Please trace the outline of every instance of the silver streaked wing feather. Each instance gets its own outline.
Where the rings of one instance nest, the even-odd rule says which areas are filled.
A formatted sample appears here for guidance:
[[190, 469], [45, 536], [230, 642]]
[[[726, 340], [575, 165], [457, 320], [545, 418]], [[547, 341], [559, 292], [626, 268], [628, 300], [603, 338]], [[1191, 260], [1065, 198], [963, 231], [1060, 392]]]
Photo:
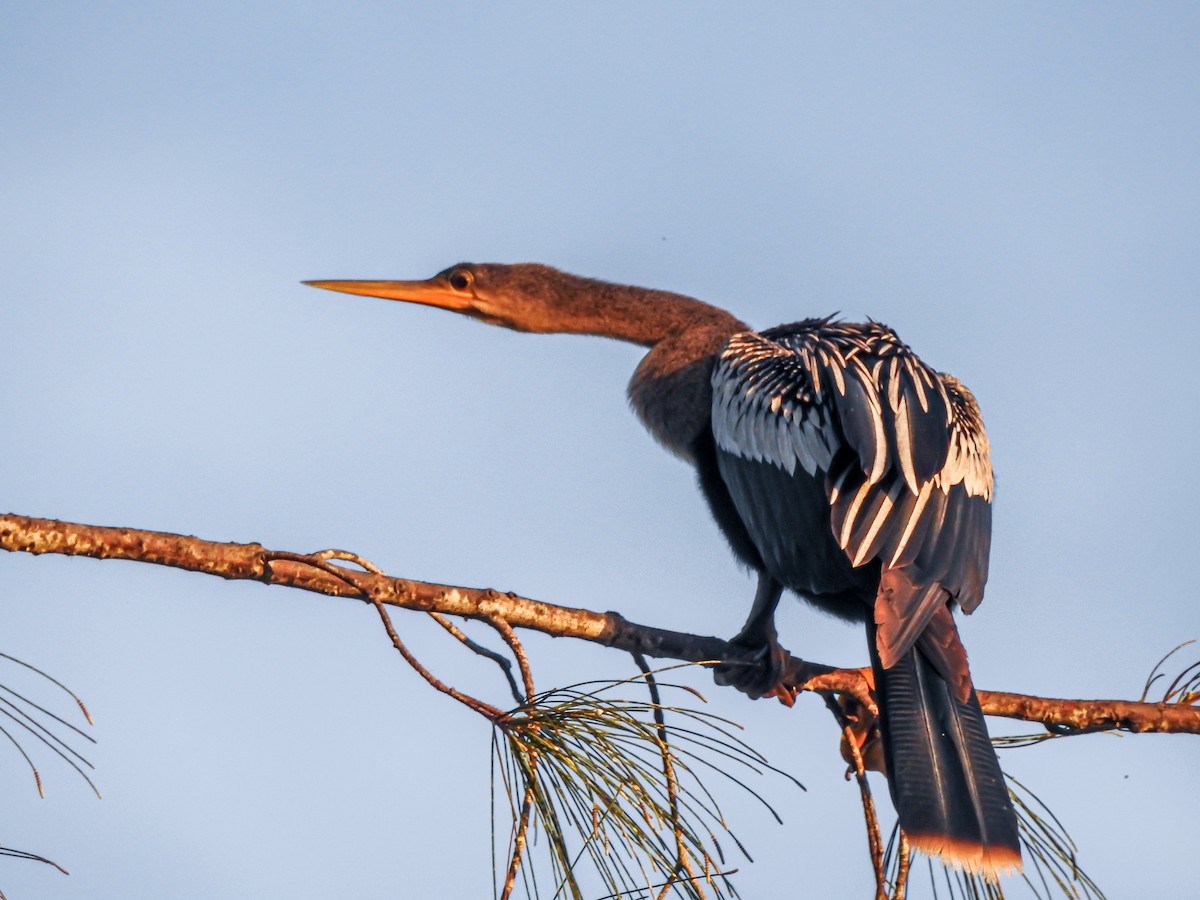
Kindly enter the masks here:
[[[910, 571], [918, 598], [934, 596], [921, 585], [939, 584], [968, 610], [979, 603], [987, 573], [992, 478], [986, 438], [973, 398], [958, 381], [930, 370], [884, 326], [808, 321], [762, 334], [742, 333], [731, 339], [714, 368], [713, 434], [720, 450], [746, 460], [775, 466], [793, 476], [823, 477], [832, 536], [856, 568], [877, 559], [886, 567], [904, 567]], [[762, 510], [755, 509], [756, 528], [770, 528]], [[763, 535], [761, 540], [780, 541], [778, 534]]]

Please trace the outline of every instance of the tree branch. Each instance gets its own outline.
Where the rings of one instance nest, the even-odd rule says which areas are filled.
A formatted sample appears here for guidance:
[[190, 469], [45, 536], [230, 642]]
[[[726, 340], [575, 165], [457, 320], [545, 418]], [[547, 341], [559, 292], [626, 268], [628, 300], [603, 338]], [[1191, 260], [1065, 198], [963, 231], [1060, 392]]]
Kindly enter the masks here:
[[[695, 662], [737, 658], [725, 640], [635, 624], [615, 612], [602, 613], [551, 604], [489, 589], [475, 589], [402, 579], [337, 566], [333, 575], [329, 555], [268, 552], [261, 544], [222, 543], [169, 533], [77, 524], [9, 514], [0, 516], [0, 549], [37, 554], [49, 553], [151, 563], [233, 579], [252, 580], [386, 605], [459, 616], [538, 631], [552, 636], [577, 638], [647, 656]], [[1200, 707], [1187, 702], [1159, 703], [1118, 700], [1057, 699], [982, 690], [977, 692], [985, 714], [1037, 722], [1053, 732], [1071, 733], [1112, 729], [1140, 732], [1200, 734]], [[869, 704], [869, 689], [859, 669], [835, 667], [791, 657], [784, 678], [792, 690], [850, 694]]]

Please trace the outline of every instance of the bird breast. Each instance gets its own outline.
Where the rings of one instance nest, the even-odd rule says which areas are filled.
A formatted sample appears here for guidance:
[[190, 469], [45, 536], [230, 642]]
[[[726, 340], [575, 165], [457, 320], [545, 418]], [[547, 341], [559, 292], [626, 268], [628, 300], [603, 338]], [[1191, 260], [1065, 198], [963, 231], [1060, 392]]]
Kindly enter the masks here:
[[701, 437], [710, 433], [712, 409], [711, 377], [717, 356], [731, 334], [728, 330], [688, 331], [657, 343], [643, 359], [632, 377], [628, 390], [631, 405], [644, 425], [663, 446], [689, 463], [695, 464], [695, 444]]

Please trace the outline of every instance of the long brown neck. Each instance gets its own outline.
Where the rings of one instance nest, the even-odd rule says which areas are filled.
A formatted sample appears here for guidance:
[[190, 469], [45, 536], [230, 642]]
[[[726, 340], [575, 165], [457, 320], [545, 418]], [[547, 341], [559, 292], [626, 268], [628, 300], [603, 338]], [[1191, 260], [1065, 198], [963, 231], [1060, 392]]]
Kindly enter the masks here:
[[555, 306], [555, 321], [549, 330], [605, 336], [651, 347], [666, 339], [694, 330], [722, 331], [729, 335], [747, 329], [746, 325], [728, 312], [693, 298], [669, 292], [616, 284], [575, 276], [566, 276], [555, 286], [559, 301]]
[[604, 335], [650, 347], [629, 384], [630, 403], [650, 432], [667, 448], [693, 464], [696, 441], [709, 431], [711, 418], [711, 375], [717, 354], [732, 335], [749, 328], [730, 313], [693, 298], [663, 291], [591, 282], [570, 299], [571, 316], [560, 322], [558, 330]]
[[631, 404], [643, 423], [659, 442], [677, 455], [694, 464], [695, 442], [709, 431], [712, 399], [711, 376], [717, 355], [732, 335], [750, 328], [726, 311], [688, 297], [666, 292], [616, 288], [607, 305], [622, 319], [607, 323], [603, 333], [641, 344], [650, 348], [635, 372], [627, 390]]
[[663, 291], [620, 285], [572, 275], [534, 263], [505, 267], [478, 267], [483, 274], [503, 279], [509, 297], [519, 297], [521, 302], [497, 311], [494, 322], [525, 331], [590, 334], [623, 340], [650, 348], [629, 384], [629, 398], [639, 417], [659, 442], [691, 462], [696, 441], [709, 432], [711, 412], [711, 375], [717, 354], [733, 334], [750, 329], [730, 313], [691, 297]]

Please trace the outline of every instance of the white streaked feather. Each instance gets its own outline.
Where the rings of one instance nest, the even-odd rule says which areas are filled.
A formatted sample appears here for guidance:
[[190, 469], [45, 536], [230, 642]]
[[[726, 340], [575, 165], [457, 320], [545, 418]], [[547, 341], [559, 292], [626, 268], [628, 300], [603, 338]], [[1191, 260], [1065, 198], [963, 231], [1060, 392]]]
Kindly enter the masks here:
[[727, 396], [718, 391], [714, 396], [715, 401], [712, 418], [712, 427], [714, 438], [718, 447], [732, 452], [733, 446], [730, 422], [732, 415]]
[[967, 439], [959, 429], [955, 429], [952, 433], [949, 451], [946, 462], [941, 471], [934, 477], [933, 482], [944, 492], [948, 492], [953, 485], [962, 484], [968, 495], [982, 497], [987, 500], [991, 500], [993, 488], [993, 476], [987, 452], [973, 441]]
[[868, 476], [868, 481], [872, 483], [878, 482], [883, 476], [887, 466], [887, 446], [882, 411], [876, 395], [875, 387], [869, 379], [867, 368], [860, 363], [854, 367], [854, 373], [861, 381], [867, 398], [873, 433], [873, 451], [869, 467], [864, 466]]
[[929, 399], [926, 393], [925, 384], [926, 373], [919, 367], [917, 367], [913, 381], [914, 385], [922, 411], [927, 413], [929, 410]]
[[813, 453], [807, 438], [808, 428], [807, 424], [799, 423], [794, 420], [801, 418], [798, 416], [789, 423], [788, 436], [788, 443], [795, 458], [809, 475], [815, 475], [819, 464], [818, 459]]
[[845, 468], [830, 487], [830, 506], [835, 505], [847, 478], [850, 472], [850, 468]]
[[[894, 487], [883, 499], [876, 515], [869, 527], [865, 536], [852, 556], [852, 565], [857, 568], [867, 561], [867, 552], [891, 511], [894, 504], [896, 491]], [[846, 549], [849, 555], [849, 548]]]
[[770, 418], [770, 427], [774, 433], [774, 449], [777, 455], [776, 464], [781, 466], [790, 474], [794, 474], [797, 460], [792, 448], [792, 443], [789, 427], [786, 418], [779, 414]]
[[902, 555], [919, 521], [933, 489], [933, 480], [922, 485], [920, 492], [903, 530], [896, 549], [889, 563], [890, 566], [895, 565], [897, 561]]
[[806, 369], [812, 383], [814, 395], [819, 402], [822, 398], [821, 368], [811, 363], [813, 362], [810, 354], [805, 354], [807, 364]]
[[914, 494], [918, 493], [920, 489], [915, 471], [915, 463], [913, 459], [912, 436], [909, 426], [908, 407], [908, 397], [902, 396], [895, 417], [896, 445], [900, 468], [905, 482]]
[[858, 513], [867, 494], [873, 487], [872, 483], [865, 480], [855, 495], [847, 511], [838, 541], [839, 545], [843, 550], [847, 550], [850, 538], [854, 530]]
[[840, 395], [844, 396], [846, 391], [846, 385], [841, 366], [833, 365], [829, 367], [834, 381]]
[[896, 357], [892, 357], [888, 366], [888, 401], [892, 410], [896, 410], [899, 404], [899, 400], [900, 380], [898, 376], [898, 366], [899, 362]]
[[806, 420], [803, 437], [806, 448], [814, 460], [817, 469], [826, 473], [830, 470], [835, 452], [841, 445], [835, 434], [828, 429], [823, 413], [809, 416]]
[[764, 405], [760, 405], [754, 412], [751, 425], [757, 454], [756, 461], [771, 463], [775, 462], [774, 458], [777, 454], [773, 447], [773, 437], [770, 425], [772, 417], [767, 411]]
[[770, 415], [767, 411], [764, 404], [759, 404], [748, 417], [750, 431], [756, 455], [755, 460], [762, 462], [771, 462], [770, 436], [767, 425]]
[[735, 431], [735, 439], [741, 453], [745, 458], [756, 461], [761, 457], [757, 447], [756, 432], [754, 425], [755, 410], [753, 406], [743, 401], [740, 405], [739, 417]]
[[737, 397], [731, 396], [723, 417], [723, 426], [721, 438], [721, 443], [724, 449], [739, 456], [747, 457], [747, 450], [742, 432], [745, 409], [738, 401]]

